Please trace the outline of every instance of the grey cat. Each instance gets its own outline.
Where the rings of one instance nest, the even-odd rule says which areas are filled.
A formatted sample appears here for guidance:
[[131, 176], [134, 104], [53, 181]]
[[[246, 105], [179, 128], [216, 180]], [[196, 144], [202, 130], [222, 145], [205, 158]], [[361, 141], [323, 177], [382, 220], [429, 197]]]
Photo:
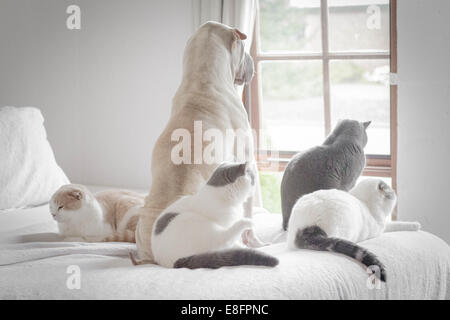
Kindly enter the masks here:
[[298, 153], [292, 158], [287, 166], [282, 179], [281, 186], [281, 196], [283, 220], [283, 230], [287, 229], [288, 224], [292, 209], [297, 200], [302, 196], [323, 189], [335, 189], [347, 191], [353, 188], [365, 165], [365, 155], [363, 150], [367, 143], [367, 137], [366, 130], [371, 122], [361, 122], [353, 120], [341, 120], [327, 138], [322, 145], [311, 148], [303, 152]]

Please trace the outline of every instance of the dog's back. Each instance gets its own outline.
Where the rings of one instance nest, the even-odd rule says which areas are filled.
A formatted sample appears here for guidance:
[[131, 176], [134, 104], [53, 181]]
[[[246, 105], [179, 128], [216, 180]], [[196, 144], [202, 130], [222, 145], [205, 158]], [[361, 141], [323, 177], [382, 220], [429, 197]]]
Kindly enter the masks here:
[[[246, 59], [239, 39], [240, 35], [230, 27], [216, 23], [205, 23], [188, 42], [183, 58], [183, 80], [174, 98], [171, 116], [167, 125], [158, 139], [152, 152], [152, 185], [142, 210], [136, 233], [136, 240], [139, 254], [142, 259], [152, 261], [151, 244], [151, 230], [156, 219], [163, 210], [182, 196], [195, 194], [206, 181], [220, 162], [227, 159], [236, 158], [236, 143], [227, 144], [225, 140], [227, 130], [242, 129], [251, 136], [251, 132], [247, 114], [235, 86], [235, 78], [243, 72], [236, 69], [244, 63], [235, 61], [237, 49], [242, 55], [241, 59]], [[209, 129], [218, 130], [223, 136], [223, 158], [211, 162], [204, 158], [204, 153], [212, 141], [205, 141], [204, 134]], [[253, 145], [245, 146], [247, 160], [253, 160]], [[250, 80], [253, 75], [253, 67], [245, 69], [251, 70], [251, 75], [241, 76], [246, 80]], [[249, 138], [247, 144], [252, 144], [253, 140]], [[235, 45], [233, 41], [239, 41], [239, 46]], [[235, 75], [229, 71], [235, 69]]]

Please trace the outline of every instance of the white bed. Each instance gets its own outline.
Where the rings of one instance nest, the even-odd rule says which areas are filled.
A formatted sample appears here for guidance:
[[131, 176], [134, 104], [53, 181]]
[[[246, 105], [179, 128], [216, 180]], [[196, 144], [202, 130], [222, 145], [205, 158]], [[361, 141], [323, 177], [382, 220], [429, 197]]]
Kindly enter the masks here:
[[[450, 299], [450, 251], [448, 245], [437, 237], [426, 232], [408, 232], [388, 233], [379, 238], [363, 242], [362, 245], [375, 252], [388, 268], [388, 282], [379, 289], [368, 289], [368, 275], [360, 264], [342, 255], [304, 250], [288, 251], [284, 242], [276, 244], [261, 249], [278, 257], [281, 263], [274, 269], [259, 267], [230, 267], [213, 270], [166, 269], [155, 265], [132, 266], [127, 256], [129, 251], [135, 251], [135, 245], [124, 243], [76, 243], [60, 242], [55, 224], [48, 212], [47, 205], [34, 208], [0, 212], [0, 299]], [[281, 216], [277, 214], [261, 214], [256, 215], [255, 222], [257, 233], [267, 241], [280, 231]], [[72, 265], [80, 266], [81, 274], [81, 289], [67, 289], [68, 268]]]

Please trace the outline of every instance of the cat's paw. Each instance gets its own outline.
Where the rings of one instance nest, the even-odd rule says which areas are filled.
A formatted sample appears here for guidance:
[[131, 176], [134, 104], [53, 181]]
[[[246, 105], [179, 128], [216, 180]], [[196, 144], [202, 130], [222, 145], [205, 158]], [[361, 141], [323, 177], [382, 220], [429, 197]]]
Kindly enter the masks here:
[[269, 243], [265, 243], [260, 240], [259, 239], [254, 233], [255, 232], [251, 229], [248, 229], [244, 231], [242, 235], [242, 240], [244, 244], [248, 247], [253, 248], [257, 248], [269, 245]]
[[242, 218], [238, 223], [240, 229], [243, 230], [252, 229], [253, 225], [253, 223], [251, 219], [246, 218]]

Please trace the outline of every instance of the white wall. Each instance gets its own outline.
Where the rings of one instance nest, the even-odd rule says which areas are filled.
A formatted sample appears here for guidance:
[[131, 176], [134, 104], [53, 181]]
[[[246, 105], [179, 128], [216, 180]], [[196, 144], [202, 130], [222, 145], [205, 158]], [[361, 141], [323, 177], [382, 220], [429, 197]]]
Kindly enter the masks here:
[[398, 71], [399, 77], [398, 96], [398, 169], [399, 215], [402, 220], [419, 220], [425, 230], [433, 232], [450, 243], [450, 80], [450, 0], [398, 0]]
[[45, 118], [45, 124], [50, 141], [56, 153], [57, 160], [70, 177], [79, 179], [81, 174], [81, 165], [82, 154], [73, 154], [79, 150], [81, 126], [80, 128], [79, 81], [80, 65], [78, 59], [78, 49], [79, 33], [69, 32], [65, 27], [65, 9], [69, 1], [45, 1], [1, 0], [0, 8], [0, 106], [8, 105], [19, 106], [35, 106], [41, 109]]
[[[58, 162], [72, 181], [81, 183], [140, 188], [146, 188], [151, 184], [150, 169], [150, 158], [153, 145], [168, 119], [171, 101], [181, 78], [181, 62], [184, 46], [193, 29], [192, 1], [106, 0], [0, 0], [0, 106], [7, 105], [21, 106], [32, 105], [40, 108], [44, 114], [46, 128]], [[67, 30], [66, 25], [66, 7], [71, 4], [78, 4], [81, 8], [81, 30]]]

